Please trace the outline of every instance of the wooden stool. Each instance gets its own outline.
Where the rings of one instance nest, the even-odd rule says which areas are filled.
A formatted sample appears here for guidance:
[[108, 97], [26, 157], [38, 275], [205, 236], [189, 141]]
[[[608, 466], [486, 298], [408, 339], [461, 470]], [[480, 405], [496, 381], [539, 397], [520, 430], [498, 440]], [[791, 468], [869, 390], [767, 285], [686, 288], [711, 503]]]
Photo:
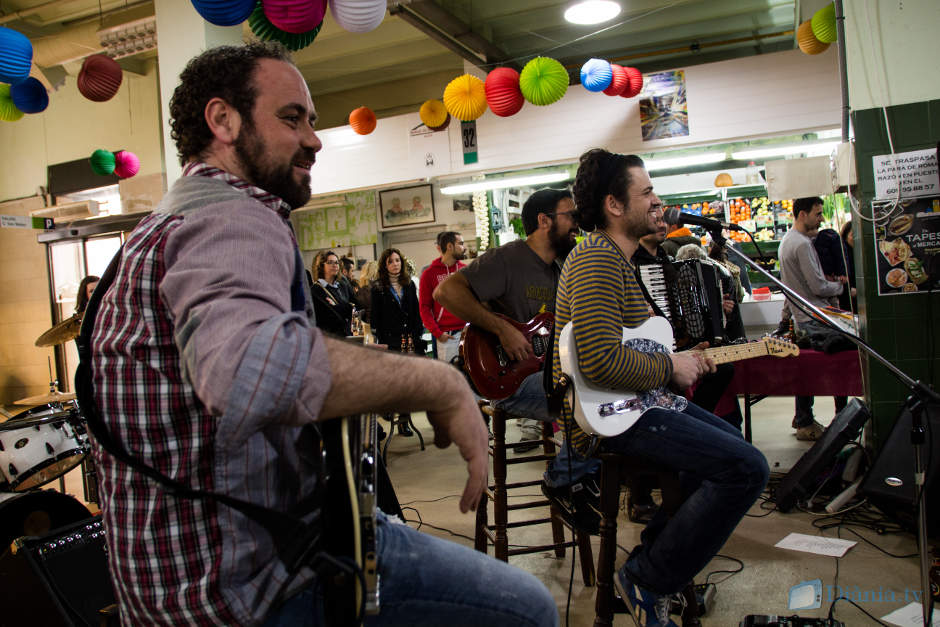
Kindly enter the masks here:
[[[488, 486], [478, 505], [475, 532], [475, 549], [486, 554], [490, 541], [494, 546], [495, 558], [508, 562], [509, 556], [554, 550], [556, 557], [564, 557], [566, 547], [577, 545], [580, 558], [582, 579], [586, 587], [594, 584], [593, 554], [588, 534], [576, 530], [576, 542], [565, 541], [564, 533], [565, 523], [555, 505], [543, 498], [522, 503], [508, 504], [508, 491], [513, 489], [539, 487], [542, 479], [507, 483], [507, 467], [514, 464], [538, 462], [545, 464], [555, 456], [555, 446], [551, 423], [544, 422], [541, 441], [543, 451], [538, 454], [507, 458], [507, 449], [511, 450], [528, 445], [527, 443], [506, 444], [506, 422], [509, 417], [500, 409], [487, 405], [480, 409], [490, 417], [493, 436], [489, 449], [493, 462], [493, 484]], [[552, 523], [553, 543], [542, 545], [510, 549], [507, 535], [508, 529], [547, 523]], [[509, 522], [508, 511], [528, 509], [549, 506], [549, 517]], [[493, 500], [493, 525], [488, 522], [488, 500]]]
[[[669, 470], [658, 469], [641, 459], [612, 453], [602, 453], [597, 456], [602, 460], [600, 495], [602, 514], [600, 525], [600, 544], [597, 568], [597, 588], [595, 600], [595, 626], [611, 626], [615, 611], [626, 611], [625, 605], [615, 609], [615, 593], [613, 582], [615, 571], [617, 523], [620, 488], [633, 474], [655, 474], [659, 476], [663, 511], [670, 516], [676, 512], [684, 500], [677, 472]], [[699, 625], [697, 601], [691, 581], [683, 591], [686, 603], [682, 618], [682, 627], [691, 627]]]

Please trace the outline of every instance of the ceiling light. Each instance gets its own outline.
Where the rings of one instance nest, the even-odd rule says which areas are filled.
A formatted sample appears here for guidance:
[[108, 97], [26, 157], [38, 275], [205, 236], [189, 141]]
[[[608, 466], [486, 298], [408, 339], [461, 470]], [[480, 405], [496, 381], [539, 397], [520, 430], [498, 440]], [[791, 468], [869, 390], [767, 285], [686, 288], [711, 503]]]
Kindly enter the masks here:
[[725, 153], [718, 152], [714, 152], [667, 159], [650, 159], [644, 161], [647, 171], [654, 171], [693, 166], [705, 164], [717, 163], [726, 160]]
[[822, 143], [790, 145], [782, 146], [775, 146], [750, 150], [741, 151], [732, 153], [731, 157], [735, 160], [743, 160], [762, 159], [770, 157], [786, 156], [793, 155], [804, 154], [808, 156], [815, 156], [826, 155], [832, 152], [840, 142], [826, 142]]
[[452, 195], [506, 188], [511, 187], [517, 187], [544, 184], [566, 180], [570, 177], [567, 171], [560, 171], [533, 175], [490, 179], [466, 184], [454, 185], [440, 188], [441, 194]]
[[621, 8], [619, 4], [611, 0], [585, 0], [568, 8], [564, 14], [566, 21], [576, 24], [585, 25], [589, 25], [601, 23], [613, 19], [621, 12]]
[[113, 27], [103, 29], [96, 32], [100, 43], [105, 49], [105, 54], [112, 58], [117, 59], [157, 48], [156, 19], [154, 15]]

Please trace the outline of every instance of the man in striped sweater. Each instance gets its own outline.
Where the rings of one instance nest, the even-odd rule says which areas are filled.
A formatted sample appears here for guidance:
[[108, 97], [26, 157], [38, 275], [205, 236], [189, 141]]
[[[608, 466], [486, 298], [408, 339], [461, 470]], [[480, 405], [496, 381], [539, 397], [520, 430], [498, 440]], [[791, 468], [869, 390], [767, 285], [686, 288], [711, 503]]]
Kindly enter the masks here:
[[[714, 364], [693, 352], [673, 354], [635, 350], [622, 343], [622, 327], [636, 327], [650, 317], [630, 261], [642, 236], [654, 231], [661, 204], [640, 158], [596, 149], [582, 154], [573, 192], [584, 230], [593, 231], [569, 254], [560, 277], [556, 303], [556, 339], [553, 357], [553, 377], [556, 382], [561, 374], [558, 336], [565, 325], [572, 321], [580, 371], [589, 380], [604, 387], [641, 392], [669, 386], [686, 389], [707, 372], [714, 371]], [[715, 555], [764, 488], [769, 472], [765, 457], [724, 421], [666, 390], [663, 396], [669, 408], [652, 407], [625, 433], [601, 441], [600, 449], [646, 460], [654, 465], [681, 471], [687, 498], [678, 512], [669, 519], [659, 512], [643, 531], [640, 544], [616, 574], [614, 583], [639, 625], [675, 626], [669, 617], [670, 597], [681, 590]], [[589, 448], [589, 438], [574, 422], [570, 406], [566, 402], [561, 419], [575, 449], [583, 453]]]

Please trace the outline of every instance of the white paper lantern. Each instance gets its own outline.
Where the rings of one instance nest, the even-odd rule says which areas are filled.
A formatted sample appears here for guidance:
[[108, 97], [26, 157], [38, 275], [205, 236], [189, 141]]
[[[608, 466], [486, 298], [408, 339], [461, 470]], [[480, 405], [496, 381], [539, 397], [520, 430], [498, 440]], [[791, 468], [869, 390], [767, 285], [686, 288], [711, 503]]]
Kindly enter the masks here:
[[384, 19], [386, 8], [386, 0], [331, 0], [330, 9], [335, 20], [342, 28], [350, 32], [362, 33], [371, 31], [378, 27]]

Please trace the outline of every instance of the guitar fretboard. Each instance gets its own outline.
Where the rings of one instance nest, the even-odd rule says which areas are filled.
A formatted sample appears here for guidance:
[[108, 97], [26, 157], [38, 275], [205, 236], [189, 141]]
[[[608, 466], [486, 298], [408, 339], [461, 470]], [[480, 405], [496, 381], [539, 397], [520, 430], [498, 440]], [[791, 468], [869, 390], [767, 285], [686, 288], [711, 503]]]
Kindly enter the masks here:
[[693, 351], [703, 354], [717, 364], [726, 363], [758, 357], [770, 354], [766, 341], [758, 341], [724, 347], [707, 348], [703, 350]]

